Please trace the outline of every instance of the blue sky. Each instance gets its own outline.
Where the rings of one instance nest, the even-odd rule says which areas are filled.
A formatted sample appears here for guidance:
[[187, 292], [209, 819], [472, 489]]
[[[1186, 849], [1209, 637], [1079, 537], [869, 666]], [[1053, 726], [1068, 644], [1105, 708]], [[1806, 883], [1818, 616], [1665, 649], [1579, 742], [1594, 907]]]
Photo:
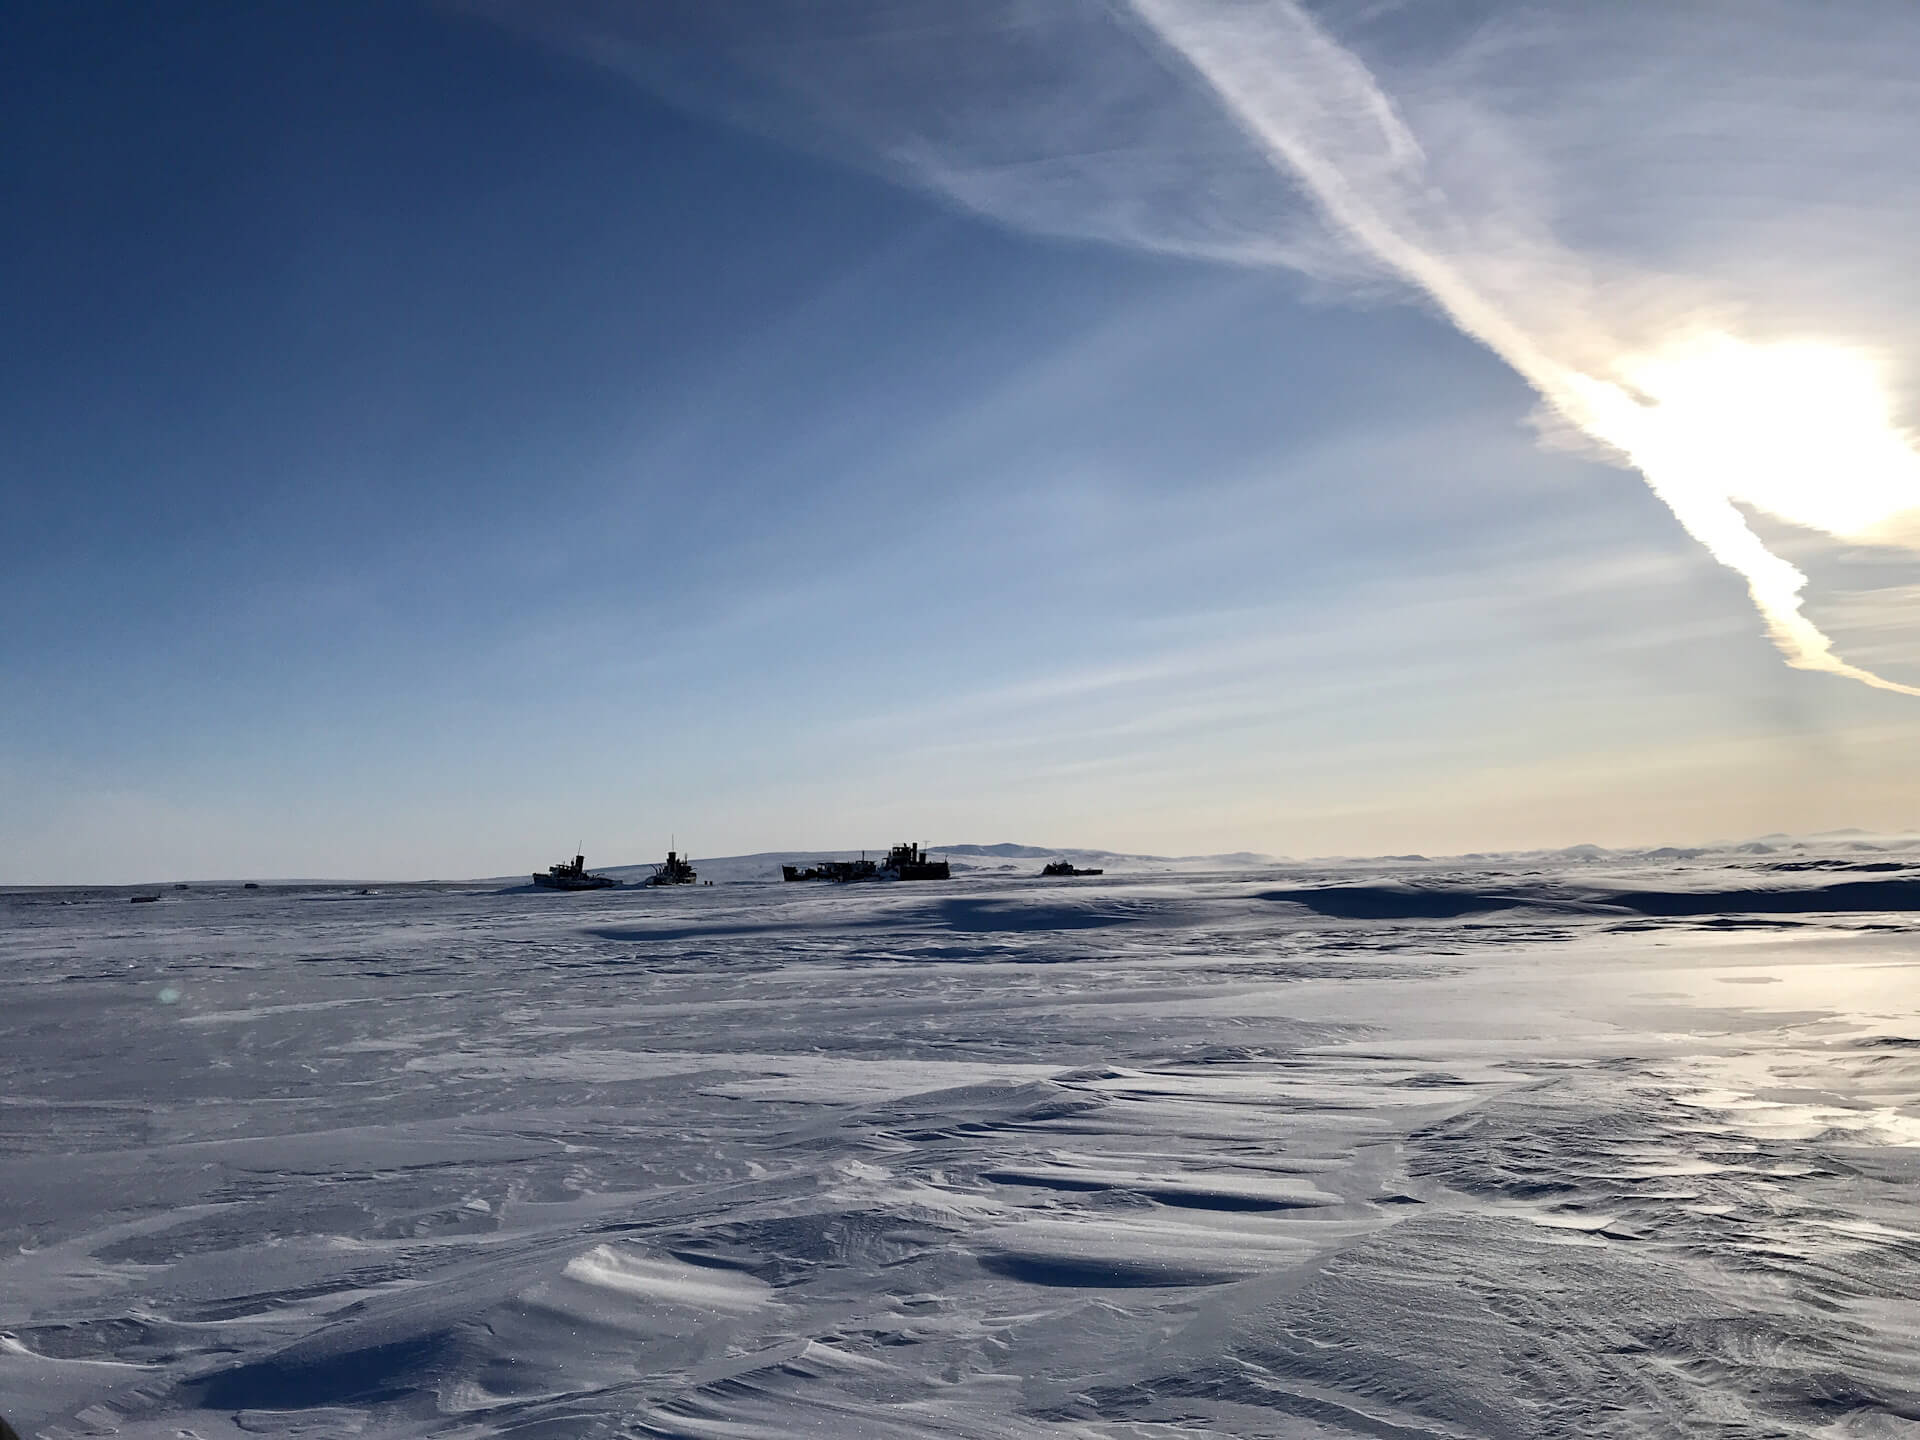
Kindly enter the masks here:
[[[952, 154], [892, 145], [851, 90], [869, 152], [811, 114], [804, 85], [742, 120], [755, 80], [689, 60], [662, 82], [564, 32], [453, 9], [370, 3], [314, 7], [16, 5], [0, 21], [0, 171], [10, 222], [0, 229], [0, 598], [0, 884], [254, 875], [453, 876], [525, 871], [579, 844], [608, 864], [653, 857], [674, 833], [702, 854], [1006, 838], [1171, 853], [1250, 849], [1301, 855], [1671, 840], [1914, 819], [1913, 699], [1786, 664], [1746, 590], [1628, 466], [1539, 438], [1540, 390], [1432, 296], [1342, 272], [1294, 215], [1233, 217], [1286, 255], [1252, 263], [1073, 223], [1084, 188], [1042, 197], [960, 186]], [[1759, 518], [1754, 526], [1819, 582], [1835, 566], [1858, 639], [1902, 677], [1908, 551]], [[1405, 78], [1399, 49], [1462, 66], [1462, 41], [1354, 22], [1383, 83]], [[1711, 236], [1682, 213], [1632, 228], [1632, 245], [1712, 274]], [[1840, 280], [1804, 302], [1862, 330]], [[1846, 267], [1858, 287], [1878, 252], [1856, 244]]]

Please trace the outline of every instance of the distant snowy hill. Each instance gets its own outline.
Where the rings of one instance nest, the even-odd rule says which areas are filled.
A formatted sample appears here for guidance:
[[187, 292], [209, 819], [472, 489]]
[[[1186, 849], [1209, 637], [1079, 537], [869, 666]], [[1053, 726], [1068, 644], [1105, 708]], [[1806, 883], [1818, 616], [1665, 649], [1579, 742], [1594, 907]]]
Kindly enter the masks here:
[[[944, 854], [1004, 858], [1024, 858], [1039, 859], [1048, 858], [1059, 852], [1049, 848], [1005, 842], [990, 845], [964, 844], [939, 847]], [[1108, 852], [1084, 851], [1074, 853], [1103, 854]]]

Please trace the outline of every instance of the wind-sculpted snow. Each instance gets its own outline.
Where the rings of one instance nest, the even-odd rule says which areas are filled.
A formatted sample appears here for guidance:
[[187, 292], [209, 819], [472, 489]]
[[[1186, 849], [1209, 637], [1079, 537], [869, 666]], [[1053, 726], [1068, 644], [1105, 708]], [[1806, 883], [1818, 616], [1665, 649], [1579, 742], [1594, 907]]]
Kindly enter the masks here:
[[1260, 892], [1263, 900], [1300, 905], [1320, 915], [1355, 920], [1451, 919], [1519, 908], [1594, 913], [1609, 911], [1656, 917], [1714, 917], [1761, 914], [1792, 915], [1920, 911], [1920, 875], [1904, 864], [1853, 868], [1907, 870], [1905, 877], [1824, 883], [1720, 884], [1686, 889], [1619, 889], [1554, 880], [1502, 878], [1493, 886], [1446, 877], [1424, 883], [1335, 883]]
[[833, 887], [750, 884], [573, 895], [468, 887], [195, 889], [129, 908], [124, 891], [0, 895], [0, 1409], [26, 1435], [188, 1436], [1175, 1437], [1887, 1436], [1920, 1423], [1919, 1021], [1907, 879], [1760, 860], [1750, 864], [1444, 866]]

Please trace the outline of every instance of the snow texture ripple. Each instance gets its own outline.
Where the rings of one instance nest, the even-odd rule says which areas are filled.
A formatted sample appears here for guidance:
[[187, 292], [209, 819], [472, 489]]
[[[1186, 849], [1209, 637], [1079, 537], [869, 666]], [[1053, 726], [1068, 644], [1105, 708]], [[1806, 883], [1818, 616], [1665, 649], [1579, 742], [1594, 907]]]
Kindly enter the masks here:
[[1601, 874], [1587, 866], [1125, 875], [1062, 883], [976, 874], [945, 885], [822, 887], [751, 883], [565, 896], [479, 886], [193, 888], [132, 908], [118, 891], [0, 893], [0, 1410], [25, 1436], [304, 1436], [1107, 1437], [1893, 1436], [1920, 1433], [1920, 1020], [1908, 878], [1720, 862]]

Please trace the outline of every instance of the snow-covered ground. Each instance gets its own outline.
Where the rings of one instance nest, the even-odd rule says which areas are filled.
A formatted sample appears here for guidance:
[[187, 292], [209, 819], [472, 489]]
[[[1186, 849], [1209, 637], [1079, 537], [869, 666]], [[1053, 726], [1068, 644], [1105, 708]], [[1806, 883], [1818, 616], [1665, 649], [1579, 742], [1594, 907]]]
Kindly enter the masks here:
[[171, 890], [137, 907], [120, 891], [0, 894], [0, 1411], [27, 1435], [230, 1436], [1190, 1437], [1893, 1436], [1920, 1432], [1920, 997], [1913, 871], [1856, 853], [1625, 860], [1260, 869], [1051, 882], [975, 871], [946, 884], [831, 886], [754, 883], [572, 894], [472, 886]]

